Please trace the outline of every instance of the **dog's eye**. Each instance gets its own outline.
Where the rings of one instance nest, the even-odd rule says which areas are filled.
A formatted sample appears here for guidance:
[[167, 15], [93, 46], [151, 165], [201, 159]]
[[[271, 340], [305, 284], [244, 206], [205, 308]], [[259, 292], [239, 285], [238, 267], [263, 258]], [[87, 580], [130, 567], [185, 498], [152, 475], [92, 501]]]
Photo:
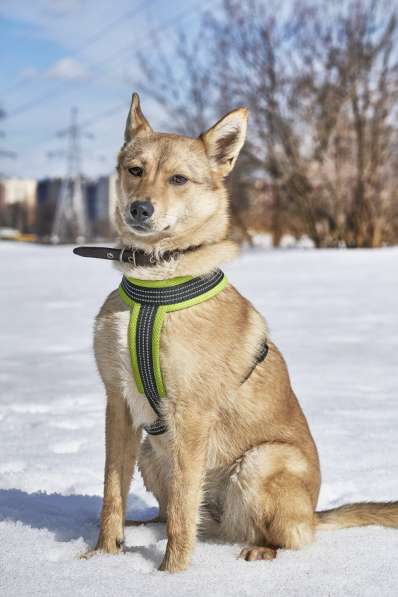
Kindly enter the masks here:
[[131, 175], [138, 177], [141, 177], [143, 174], [143, 168], [138, 166], [134, 166], [128, 169]]
[[177, 175], [173, 175], [169, 180], [170, 183], [176, 185], [182, 185], [188, 182], [188, 178], [182, 175], [176, 174]]

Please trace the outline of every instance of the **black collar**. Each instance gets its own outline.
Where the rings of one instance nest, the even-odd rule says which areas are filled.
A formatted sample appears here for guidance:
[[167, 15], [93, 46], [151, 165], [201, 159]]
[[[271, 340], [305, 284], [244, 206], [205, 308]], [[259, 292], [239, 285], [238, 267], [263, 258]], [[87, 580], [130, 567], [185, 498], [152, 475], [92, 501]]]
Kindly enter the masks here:
[[183, 250], [178, 250], [166, 251], [157, 257], [153, 254], [149, 254], [141, 249], [136, 249], [100, 247], [81, 246], [73, 249], [73, 253], [80, 256], [87, 257], [118, 261], [121, 263], [128, 263], [135, 267], [153, 267], [160, 264], [169, 262], [183, 254], [198, 250], [200, 246], [189, 247]]

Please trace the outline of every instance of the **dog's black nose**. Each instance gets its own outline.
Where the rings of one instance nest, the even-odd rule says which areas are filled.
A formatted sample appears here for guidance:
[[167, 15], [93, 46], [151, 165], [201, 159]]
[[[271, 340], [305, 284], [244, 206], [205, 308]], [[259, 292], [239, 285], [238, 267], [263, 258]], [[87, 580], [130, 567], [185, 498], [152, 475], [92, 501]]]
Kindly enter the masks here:
[[154, 212], [154, 208], [151, 202], [147, 200], [143, 201], [134, 201], [130, 206], [130, 212], [134, 222], [138, 224], [142, 224], [146, 222], [152, 216]]

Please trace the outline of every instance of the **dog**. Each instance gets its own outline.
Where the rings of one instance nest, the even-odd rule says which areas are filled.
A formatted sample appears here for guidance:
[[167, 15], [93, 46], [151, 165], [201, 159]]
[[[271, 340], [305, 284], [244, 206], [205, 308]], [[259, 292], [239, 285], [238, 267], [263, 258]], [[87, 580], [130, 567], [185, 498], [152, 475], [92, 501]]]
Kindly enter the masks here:
[[[262, 315], [229, 283], [217, 295], [195, 306], [167, 313], [159, 340], [161, 373], [167, 391], [158, 408], [167, 431], [158, 435], [144, 434], [142, 429], [155, 424], [158, 416], [145, 394], [138, 388], [132, 372], [128, 332], [132, 312], [116, 290], [108, 296], [96, 319], [94, 347], [97, 365], [106, 390], [106, 454], [104, 496], [98, 544], [85, 557], [101, 552], [116, 554], [123, 551], [125, 525], [141, 523], [125, 520], [127, 498], [135, 465], [141, 472], [146, 487], [159, 501], [159, 514], [154, 520], [167, 523], [167, 548], [159, 570], [174, 572], [186, 569], [198, 534], [245, 545], [239, 556], [246, 560], [274, 559], [279, 548], [299, 549], [313, 542], [316, 529], [334, 529], [375, 524], [398, 528], [398, 502], [351, 504], [323, 512], [316, 511], [321, 479], [317, 449], [305, 417], [293, 391], [283, 357], [270, 338]], [[222, 264], [235, 258], [239, 249], [228, 237], [228, 200], [224, 180], [234, 166], [245, 139], [249, 111], [242, 107], [231, 111], [198, 138], [154, 132], [142, 112], [138, 95], [134, 93], [125, 128], [125, 140], [118, 157], [118, 195], [115, 219], [121, 246], [135, 249], [149, 261], [120, 264], [123, 275], [146, 282], [183, 279], [206, 280]], [[267, 348], [259, 359], [262, 346]]]

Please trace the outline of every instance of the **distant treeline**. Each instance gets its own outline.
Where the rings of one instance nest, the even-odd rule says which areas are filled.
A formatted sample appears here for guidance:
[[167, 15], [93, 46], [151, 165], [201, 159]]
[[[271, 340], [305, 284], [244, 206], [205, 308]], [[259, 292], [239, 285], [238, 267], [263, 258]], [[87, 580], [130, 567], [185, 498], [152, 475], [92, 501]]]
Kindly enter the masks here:
[[276, 246], [284, 234], [308, 235], [317, 247], [345, 246], [350, 247], [373, 247], [398, 243], [398, 56], [396, 3], [383, 0], [365, 0], [334, 2], [261, 2], [257, 0], [224, 0], [221, 10], [205, 15], [200, 28], [193, 39], [180, 34], [171, 53], [154, 39], [155, 52], [140, 56], [146, 79], [142, 83], [143, 89], [161, 103], [168, 112], [167, 129], [191, 135], [200, 133], [225, 112], [239, 105], [247, 105], [250, 110], [249, 139], [229, 181], [231, 197], [233, 231], [249, 241], [255, 232], [270, 232]]

